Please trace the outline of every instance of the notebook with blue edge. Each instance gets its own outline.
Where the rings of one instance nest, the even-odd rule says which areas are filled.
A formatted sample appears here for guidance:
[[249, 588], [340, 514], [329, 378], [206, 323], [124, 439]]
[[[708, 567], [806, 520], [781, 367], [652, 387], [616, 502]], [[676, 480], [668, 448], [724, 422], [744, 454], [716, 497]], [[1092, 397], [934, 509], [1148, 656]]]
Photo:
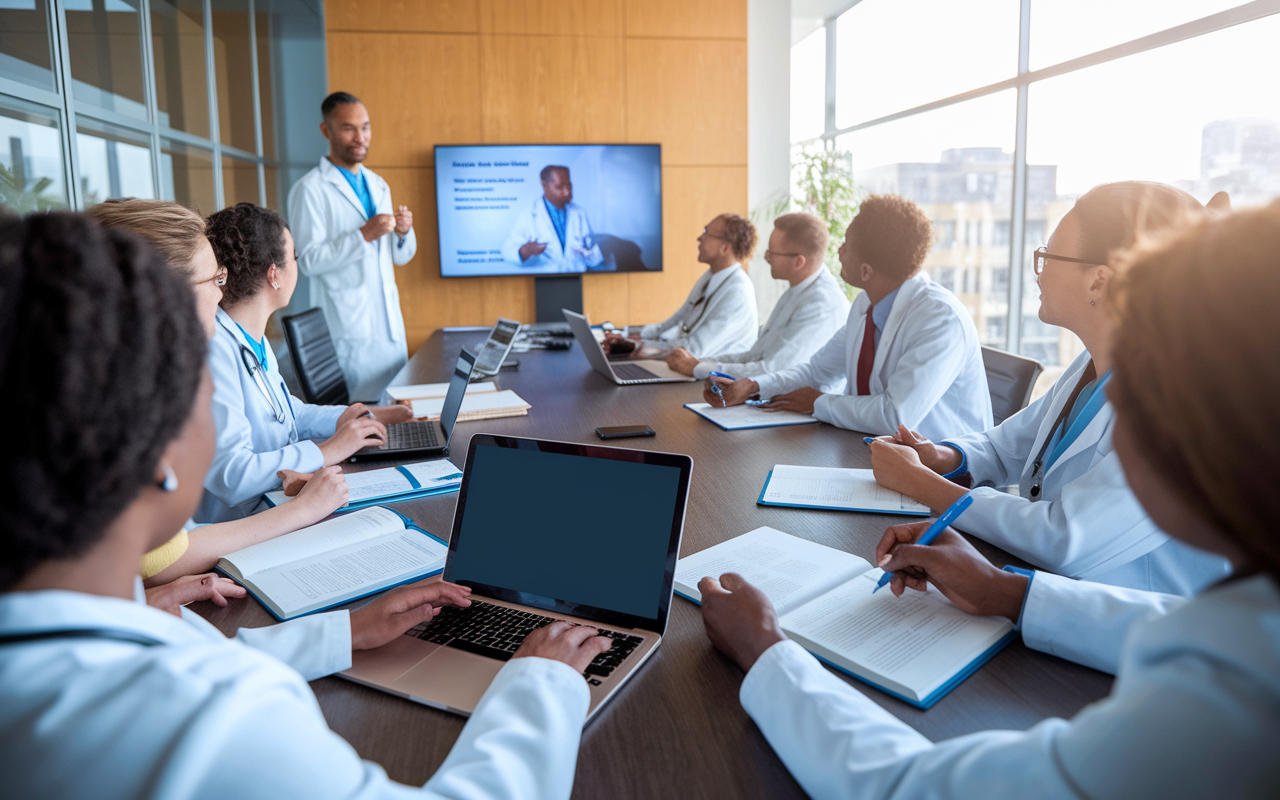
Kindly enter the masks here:
[[813, 504], [784, 503], [765, 501], [765, 495], [774, 471], [770, 469], [757, 500], [758, 505], [778, 507], [800, 508], [817, 510], [850, 511], [865, 513], [870, 513], [927, 517], [933, 513], [929, 510], [919, 511], [892, 510], [868, 508], [853, 508], [817, 505]]
[[[293, 615], [283, 616], [275, 610], [273, 601], [263, 596], [252, 583], [241, 579], [223, 566], [224, 559], [219, 561], [214, 570], [241, 585], [272, 617], [281, 622], [332, 610], [373, 595], [380, 594], [394, 588], [426, 579], [442, 573], [444, 568], [443, 554], [439, 567], [420, 572], [388, 585], [371, 589], [367, 591], [359, 590], [354, 594], [324, 606]], [[393, 513], [403, 521], [405, 531], [412, 530], [425, 536], [445, 549], [447, 554], [448, 543], [426, 530], [416, 525], [411, 518], [393, 508], [383, 506], [384, 509]]]
[[[453, 475], [444, 476], [441, 480], [456, 478], [457, 482], [441, 486], [423, 487], [412, 473], [401, 465], [393, 468], [406, 477], [412, 489], [405, 492], [379, 496], [352, 502], [338, 509], [334, 513], [341, 514], [386, 503], [407, 501], [440, 494], [459, 491], [463, 472], [459, 471]], [[263, 499], [269, 507], [277, 507], [282, 504], [273, 495], [280, 496], [280, 491], [264, 493]]]
[[[949, 680], [922, 700], [913, 699], [857, 674], [841, 666], [806, 648], [819, 662], [845, 675], [916, 708], [927, 710], [949, 693], [1011, 643], [1019, 634], [1015, 629], [1010, 632], [959, 671]], [[700, 601], [683, 592], [677, 590], [673, 593], [700, 606]]]
[[[704, 406], [709, 404], [685, 403], [684, 407], [701, 417], [711, 422], [723, 430], [728, 431], [753, 430], [767, 428], [785, 427], [816, 424], [820, 421], [813, 418], [798, 420], [786, 420], [782, 417], [776, 417], [771, 422], [767, 412], [754, 411], [762, 415], [761, 424], [737, 426], [730, 427], [724, 424], [713, 416], [703, 413], [701, 409], [694, 406]], [[775, 421], [778, 419], [784, 419], [784, 421]]]

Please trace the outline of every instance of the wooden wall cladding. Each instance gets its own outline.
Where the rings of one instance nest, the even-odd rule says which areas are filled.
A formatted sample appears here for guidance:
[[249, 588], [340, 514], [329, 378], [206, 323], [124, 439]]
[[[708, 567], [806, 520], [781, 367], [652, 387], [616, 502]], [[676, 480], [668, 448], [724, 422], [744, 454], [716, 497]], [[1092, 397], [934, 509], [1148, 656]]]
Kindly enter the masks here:
[[583, 278], [584, 305], [594, 320], [622, 324], [661, 321], [680, 305], [703, 266], [695, 262], [696, 238], [704, 224], [720, 212], [747, 213], [747, 0], [329, 0], [325, 5], [330, 89], [356, 93], [370, 110], [374, 134], [367, 165], [389, 181], [395, 203], [408, 205], [414, 213], [419, 254], [396, 272], [411, 351], [440, 326], [490, 325], [498, 316], [534, 320], [534, 283], [531, 277], [441, 279], [436, 231], [433, 150], [435, 144], [490, 143], [660, 143], [663, 147], [664, 272], [651, 274], [590, 275]]

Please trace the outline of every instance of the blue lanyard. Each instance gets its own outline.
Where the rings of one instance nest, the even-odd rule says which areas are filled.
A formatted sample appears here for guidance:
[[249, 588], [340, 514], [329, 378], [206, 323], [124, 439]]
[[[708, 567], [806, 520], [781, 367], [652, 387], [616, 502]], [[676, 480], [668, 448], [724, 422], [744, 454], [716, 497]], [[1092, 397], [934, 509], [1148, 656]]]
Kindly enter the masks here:
[[1111, 371], [1107, 372], [1097, 382], [1092, 394], [1073, 422], [1064, 433], [1061, 439], [1051, 452], [1045, 464], [1044, 471], [1047, 472], [1059, 457], [1065, 453], [1092, 421], [1106, 401], [1105, 386], [1111, 376]]

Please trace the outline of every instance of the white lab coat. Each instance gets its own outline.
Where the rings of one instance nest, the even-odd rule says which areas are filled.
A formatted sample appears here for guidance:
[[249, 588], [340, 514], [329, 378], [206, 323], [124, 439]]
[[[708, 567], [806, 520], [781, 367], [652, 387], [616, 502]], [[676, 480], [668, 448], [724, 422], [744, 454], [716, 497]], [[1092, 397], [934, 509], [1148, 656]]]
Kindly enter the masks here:
[[[532, 203], [526, 212], [519, 215], [502, 249], [503, 258], [527, 268], [564, 272], [579, 272], [602, 265], [603, 256], [596, 242], [586, 213], [578, 204], [571, 201], [566, 206], [566, 244], [562, 247], [541, 194]], [[519, 248], [532, 240], [547, 245], [543, 252], [526, 260], [520, 259]]]
[[[290, 220], [301, 271], [311, 278], [311, 305], [323, 309], [352, 401], [376, 401], [407, 359], [407, 341], [394, 267], [407, 264], [416, 254], [416, 237], [412, 228], [401, 243], [394, 231], [367, 243], [359, 229], [369, 220], [361, 203], [337, 167], [325, 157], [293, 186], [288, 197]], [[390, 215], [395, 210], [387, 182], [362, 166], [377, 213]]]
[[[378, 765], [365, 761], [327, 725], [304, 677], [271, 656], [224, 637], [215, 627], [194, 615], [181, 619], [133, 601], [62, 591], [0, 594], [0, 635], [39, 630], [102, 628], [138, 633], [163, 642], [159, 647], [92, 639], [56, 639], [38, 643], [0, 645], [0, 769], [6, 795], [18, 798], [183, 798], [187, 800], [271, 798], [416, 798], [556, 800], [570, 795], [589, 694], [581, 675], [563, 663], [537, 658], [515, 659], [504, 666], [466, 725], [448, 758], [422, 790], [393, 783]], [[346, 613], [320, 616], [345, 620]], [[317, 642], [329, 651], [338, 644]]]
[[[975, 485], [972, 504], [956, 526], [1003, 548], [1034, 565], [1072, 577], [1132, 588], [1189, 596], [1230, 573], [1225, 559], [1182, 545], [1159, 530], [1138, 503], [1129, 488], [1111, 441], [1114, 411], [1108, 402], [1044, 475], [1040, 499], [1029, 501], [1034, 460], [1092, 356], [1085, 351], [1069, 366], [1050, 390], [1028, 407], [990, 430], [941, 440], [961, 450]], [[1008, 494], [998, 488], [1018, 482], [1019, 495]]]
[[[1127, 800], [1226, 797], [1248, 800], [1280, 797], [1280, 760], [1275, 756], [1280, 733], [1280, 594], [1268, 576], [1258, 576], [1223, 585], [1178, 608], [1176, 599], [1126, 597], [1110, 587], [1059, 579], [1045, 596], [1047, 609], [1059, 603], [1056, 615], [1039, 629], [1066, 652], [1098, 650], [1091, 642], [1123, 640], [1127, 623], [1150, 612], [1171, 609], [1167, 615], [1137, 624], [1128, 630], [1111, 696], [1082, 710], [1072, 720], [1048, 719], [1025, 731], [984, 731], [934, 744], [825, 669], [794, 642], [780, 642], [765, 652], [749, 672], [740, 690], [741, 703], [791, 772], [812, 798], [968, 800], [972, 798]], [[1033, 594], [1045, 575], [1037, 574], [1031, 585]], [[1024, 637], [1031, 646], [1040, 646], [1029, 635], [1024, 621]], [[1081, 620], [1079, 615], [1097, 612], [1100, 618]]]
[[857, 396], [857, 369], [870, 303], [865, 292], [855, 296], [845, 325], [804, 364], [756, 378], [763, 399], [806, 387], [821, 387], [846, 378], [845, 394], [824, 394], [815, 401], [815, 418], [842, 428], [879, 435], [892, 434], [901, 423], [933, 440], [991, 428], [993, 421], [989, 391], [977, 331], [967, 310], [952, 293], [921, 272], [902, 283], [881, 333], [869, 379], [870, 395]]
[[[245, 368], [239, 349], [249, 341], [226, 312], [218, 308], [215, 336], [210, 342], [208, 360], [214, 384], [212, 409], [217, 435], [217, 449], [204, 483], [205, 489], [194, 519], [203, 524], [243, 518], [256, 510], [264, 493], [281, 487], [276, 471], [286, 469], [309, 473], [324, 466], [324, 458], [313, 438], [326, 439], [335, 433], [337, 420], [346, 407], [309, 405], [287, 392], [274, 352], [267, 346], [266, 381], [276, 400], [274, 408]], [[275, 409], [284, 409], [285, 422], [278, 422]]]
[[[800, 283], [787, 289], [779, 299], [753, 346], [749, 350], [718, 355], [702, 360], [694, 369], [694, 377], [704, 381], [712, 370], [740, 377], [752, 377], [778, 371], [804, 363], [841, 328], [848, 315], [850, 303], [836, 280], [826, 268], [820, 266], [815, 273]], [[840, 392], [845, 382], [841, 379], [822, 390]]]
[[674, 314], [663, 322], [642, 326], [641, 336], [646, 346], [666, 350], [683, 347], [696, 357], [701, 358], [720, 353], [740, 352], [751, 348], [758, 336], [758, 315], [753, 284], [740, 265], [735, 264], [714, 274], [708, 269], [697, 279], [686, 300]]

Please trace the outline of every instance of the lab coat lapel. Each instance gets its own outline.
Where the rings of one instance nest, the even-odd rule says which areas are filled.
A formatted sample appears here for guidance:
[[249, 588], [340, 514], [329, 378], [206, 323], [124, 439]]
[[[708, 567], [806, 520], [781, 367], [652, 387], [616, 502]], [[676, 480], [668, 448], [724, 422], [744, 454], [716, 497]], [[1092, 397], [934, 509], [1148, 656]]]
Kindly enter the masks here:
[[[926, 273], [920, 272], [902, 284], [881, 334], [880, 341], [876, 348], [876, 354], [869, 380], [869, 385], [883, 385], [880, 377], [884, 370], [886, 361], [894, 339], [901, 328], [908, 309], [917, 294], [929, 279]], [[863, 323], [865, 328], [865, 317]]]
[[[1023, 474], [1028, 476], [1032, 472], [1036, 458], [1047, 437], [1052, 436], [1052, 428], [1090, 360], [1086, 357], [1078, 362], [1074, 368], [1065, 372], [1054, 386], [1054, 397], [1041, 420], [1033, 446], [1024, 465]], [[1107, 403], [1099, 412], [1082, 433], [1045, 473], [1046, 476], [1065, 463], [1076, 454], [1087, 448], [1095, 447], [1109, 427], [1112, 417], [1112, 408]], [[1048, 450], [1043, 457], [1048, 458]]]
[[[348, 200], [357, 211], [361, 218], [368, 219], [363, 205], [345, 178], [336, 171], [341, 168], [335, 165], [326, 157], [322, 157], [321, 162], [322, 176], [344, 197]], [[372, 184], [370, 185], [371, 193], [373, 190]]]

